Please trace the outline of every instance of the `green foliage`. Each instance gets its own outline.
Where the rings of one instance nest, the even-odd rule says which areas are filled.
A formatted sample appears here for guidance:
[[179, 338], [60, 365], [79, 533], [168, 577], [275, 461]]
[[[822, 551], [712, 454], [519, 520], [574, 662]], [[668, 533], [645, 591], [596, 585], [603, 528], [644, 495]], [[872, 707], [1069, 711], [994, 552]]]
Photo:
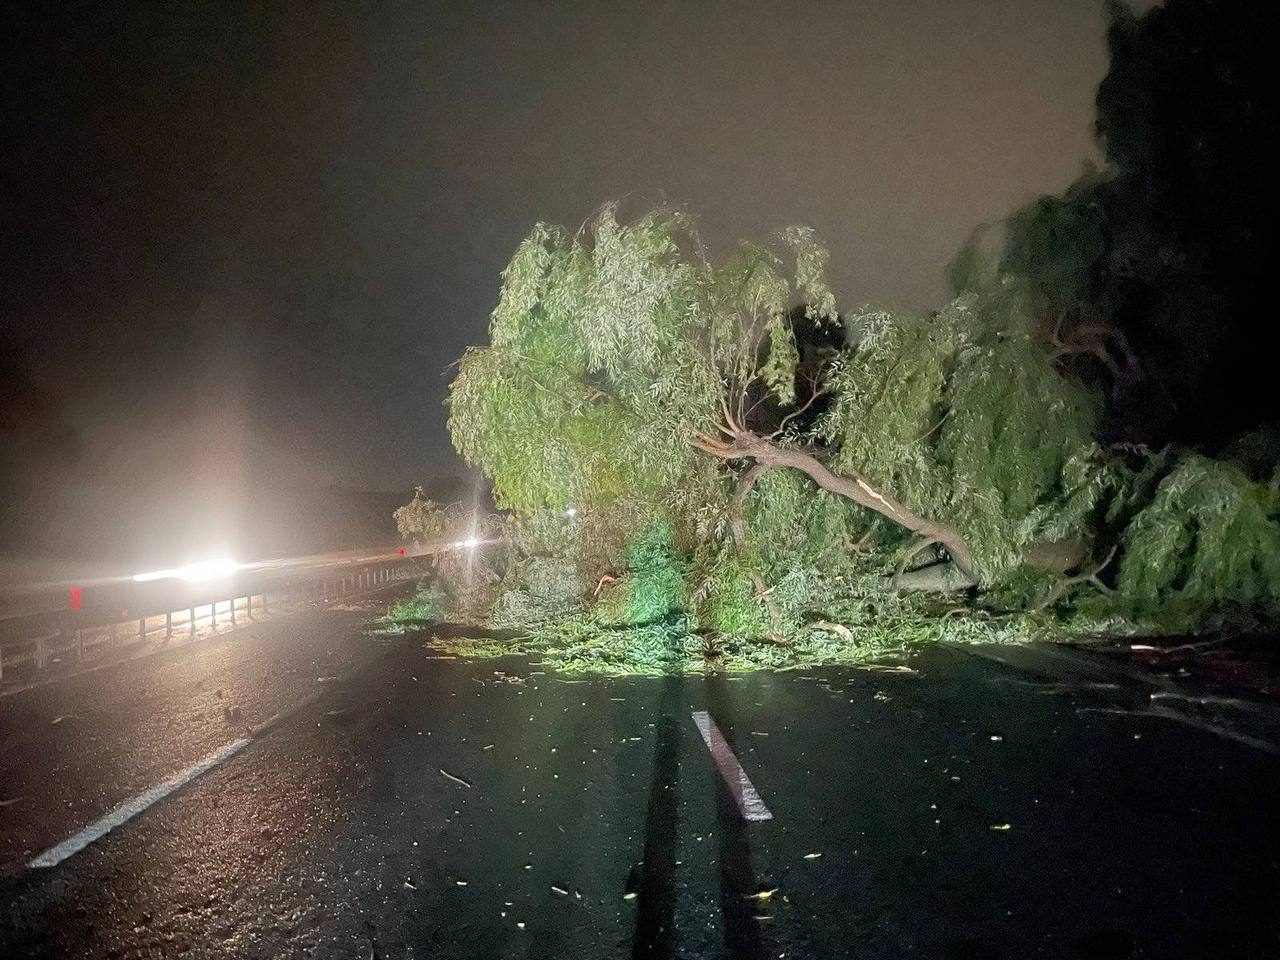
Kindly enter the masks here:
[[[1042, 528], [1061, 507], [1066, 494], [1081, 482], [1078, 473], [1093, 446], [1096, 409], [1084, 389], [1057, 374], [1044, 350], [1027, 329], [1020, 302], [1006, 292], [968, 307], [959, 300], [953, 309], [986, 311], [979, 326], [979, 337], [958, 352], [947, 389], [948, 416], [936, 433], [936, 457], [944, 474], [948, 504], [941, 513], [960, 529], [972, 551], [981, 577], [994, 582], [1019, 568], [1030, 545], [1046, 538]], [[1059, 524], [1054, 534], [1078, 533]]]
[[683, 609], [685, 604], [685, 577], [687, 562], [676, 549], [673, 532], [669, 522], [658, 519], [645, 532], [635, 537], [627, 544], [623, 557], [629, 572], [627, 583], [629, 601], [626, 621], [633, 624], [647, 624], [663, 620]]
[[1107, 255], [1106, 226], [1103, 209], [1092, 198], [1100, 181], [1097, 173], [1090, 171], [1080, 178], [1063, 197], [1041, 196], [1011, 215], [1005, 226], [1006, 244], [1000, 264], [1001, 274], [1023, 280], [1031, 294], [1031, 309], [1038, 315], [1058, 318], [1084, 302], [1091, 302], [1100, 295], [1098, 265]]
[[473, 637], [461, 639], [431, 638], [432, 646], [455, 655], [470, 657], [503, 656], [518, 652], [536, 654], [542, 666], [572, 672], [655, 675], [678, 673], [732, 672], [765, 669], [800, 669], [829, 664], [862, 665], [930, 643], [1021, 643], [1037, 637], [1039, 628], [1029, 617], [942, 617], [936, 607], [916, 599], [893, 598], [882, 593], [850, 591], [836, 580], [825, 580], [819, 589], [838, 592], [843, 598], [835, 608], [836, 621], [846, 623], [853, 641], [826, 626], [798, 625], [785, 644], [767, 638], [726, 635], [714, 642], [705, 634], [694, 633], [681, 617], [642, 625], [609, 626], [586, 614], [570, 614], [538, 625], [517, 643], [500, 638]]
[[[986, 583], [1012, 574], [1022, 562], [1027, 546], [1044, 536], [1061, 504], [1084, 482], [1078, 474], [1093, 447], [1094, 407], [1084, 389], [1057, 374], [1029, 328], [1022, 297], [1014, 287], [998, 287], [962, 296], [933, 317], [899, 316], [883, 312], [868, 312], [848, 318], [859, 345], [832, 378], [837, 400], [819, 427], [820, 435], [834, 449], [833, 466], [841, 472], [863, 475], [922, 515], [956, 525], [972, 550], [977, 571]], [[1058, 522], [1054, 534], [1067, 533]]]
[[544, 626], [530, 640], [546, 662], [568, 671], [585, 671], [614, 674], [638, 674], [657, 675], [689, 671], [696, 666], [700, 640], [689, 633], [683, 621], [676, 619], [626, 626], [617, 629], [603, 628], [591, 617], [571, 616]]
[[450, 428], [461, 455], [490, 475], [500, 504], [521, 511], [609, 506], [624, 497], [656, 501], [688, 472], [692, 453], [673, 427], [702, 411], [703, 420], [714, 408], [715, 392], [694, 361], [685, 333], [697, 310], [701, 279], [698, 269], [681, 255], [680, 242], [691, 242], [685, 218], [663, 210], [623, 227], [608, 207], [594, 222], [589, 241], [540, 224], [522, 244], [504, 274], [503, 292], [491, 324], [491, 347], [467, 351], [450, 392]]
[[678, 211], [658, 210], [624, 226], [610, 204], [578, 235], [540, 224], [521, 245], [503, 275], [503, 291], [491, 322], [491, 346], [467, 351], [451, 388], [449, 426], [458, 452], [492, 479], [499, 504], [521, 513], [566, 507], [611, 511], [632, 521], [628, 534], [639, 532], [664, 506], [685, 517], [724, 497], [714, 472], [688, 442], [691, 431], [715, 429], [726, 384], [745, 384], [760, 378], [784, 401], [793, 397], [798, 352], [787, 314], [793, 298], [801, 294], [812, 304], [811, 315], [824, 322], [834, 316], [834, 300], [821, 279], [826, 255], [806, 228], [791, 228], [780, 239], [795, 263], [790, 278], [781, 258], [766, 248], [745, 245], [722, 267], [708, 264], [690, 220]]
[[580, 575], [577, 563], [572, 557], [533, 555], [514, 560], [502, 582], [488, 622], [496, 628], [523, 628], [543, 622], [579, 608], [582, 604], [586, 586]]
[[766, 612], [756, 594], [756, 590], [748, 572], [740, 560], [726, 552], [721, 555], [710, 573], [705, 598], [699, 606], [698, 621], [702, 626], [724, 636], [737, 639], [759, 639], [768, 635], [769, 623]]
[[411, 596], [396, 601], [389, 610], [385, 618], [390, 624], [402, 627], [409, 626], [419, 626], [438, 622], [444, 619], [447, 596], [445, 590], [436, 583], [424, 581], [418, 584], [417, 588]]
[[560, 509], [548, 509], [516, 514], [511, 523], [513, 546], [522, 555], [571, 555], [579, 543], [576, 517], [569, 517]]
[[795, 471], [773, 470], [761, 477], [746, 505], [746, 523], [749, 551], [763, 571], [780, 573], [799, 564], [844, 567], [855, 556], [854, 547], [869, 531], [875, 515], [845, 499], [822, 490], [809, 478]]
[[1211, 612], [1245, 610], [1274, 614], [1280, 606], [1280, 500], [1272, 489], [1252, 481], [1236, 466], [1190, 455], [1161, 481], [1152, 500], [1134, 518], [1123, 534], [1123, 553], [1118, 580], [1121, 600], [1134, 613], [1177, 623], [1193, 622]]

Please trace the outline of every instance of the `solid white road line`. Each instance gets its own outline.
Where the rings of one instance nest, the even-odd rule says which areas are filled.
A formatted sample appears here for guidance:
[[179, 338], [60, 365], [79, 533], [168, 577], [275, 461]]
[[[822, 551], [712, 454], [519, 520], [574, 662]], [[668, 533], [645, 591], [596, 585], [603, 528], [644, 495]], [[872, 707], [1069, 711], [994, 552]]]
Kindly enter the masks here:
[[247, 737], [230, 743], [120, 806], [71, 837], [41, 854], [29, 862], [28, 866], [32, 868], [52, 867], [83, 849], [116, 827], [121, 825], [153, 804], [220, 763], [233, 756], [251, 742]]
[[772, 820], [773, 816], [764, 803], [717, 726], [706, 711], [694, 711], [692, 717], [715, 763], [735, 800], [744, 819], [750, 821]]

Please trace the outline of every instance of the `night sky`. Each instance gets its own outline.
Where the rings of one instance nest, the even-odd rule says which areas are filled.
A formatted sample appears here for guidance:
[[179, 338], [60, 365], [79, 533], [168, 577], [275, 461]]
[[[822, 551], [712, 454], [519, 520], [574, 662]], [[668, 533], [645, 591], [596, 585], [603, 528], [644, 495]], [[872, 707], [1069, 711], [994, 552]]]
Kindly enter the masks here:
[[115, 489], [176, 491], [192, 502], [218, 486], [327, 484], [390, 489], [458, 468], [445, 429], [446, 368], [468, 344], [483, 342], [502, 267], [532, 222], [581, 223], [601, 201], [626, 195], [687, 203], [714, 248], [797, 221], [814, 225], [831, 248], [836, 295], [846, 307], [869, 301], [926, 309], [943, 299], [942, 267], [977, 223], [998, 219], [1038, 192], [1061, 190], [1095, 154], [1092, 98], [1107, 65], [1101, 0], [866, 0], [838, 3], [351, 4], [245, 3], [48, 5], [55, 13], [4, 13], [5, 281], [0, 289], [6, 376], [21, 377], [38, 431], [29, 456], [55, 461], [59, 487], [93, 490], [109, 513]]

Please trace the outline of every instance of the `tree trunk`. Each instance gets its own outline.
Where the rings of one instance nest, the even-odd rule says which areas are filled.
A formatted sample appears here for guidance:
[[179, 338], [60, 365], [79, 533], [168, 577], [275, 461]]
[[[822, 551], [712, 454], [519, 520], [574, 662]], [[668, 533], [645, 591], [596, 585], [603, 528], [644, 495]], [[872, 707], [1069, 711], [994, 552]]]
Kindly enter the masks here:
[[[878, 489], [860, 474], [836, 475], [809, 452], [779, 447], [750, 431], [737, 430], [729, 433], [732, 443], [703, 434], [695, 435], [693, 446], [722, 459], [748, 459], [754, 462], [735, 495], [731, 517], [735, 539], [740, 541], [742, 503], [759, 476], [772, 467], [790, 467], [806, 474], [821, 488], [851, 500], [899, 524], [917, 536], [921, 541], [942, 545], [951, 557], [950, 562], [902, 573], [896, 580], [901, 589], [950, 592], [979, 585], [969, 548], [960, 532], [951, 525], [921, 517], [891, 495]], [[1040, 568], [1064, 573], [1078, 566], [1085, 556], [1085, 545], [1077, 539], [1030, 545], [1024, 562]]]
[[877, 489], [860, 474], [854, 473], [850, 476], [837, 475], [810, 454], [800, 450], [781, 448], [748, 431], [733, 433], [733, 443], [726, 443], [703, 435], [694, 439], [695, 447], [724, 459], [752, 459], [756, 464], [771, 467], [790, 467], [806, 474], [822, 488], [851, 500], [896, 522], [919, 537], [943, 545], [961, 572], [970, 577], [975, 576], [971, 554], [960, 532], [952, 526], [921, 517], [890, 495]]

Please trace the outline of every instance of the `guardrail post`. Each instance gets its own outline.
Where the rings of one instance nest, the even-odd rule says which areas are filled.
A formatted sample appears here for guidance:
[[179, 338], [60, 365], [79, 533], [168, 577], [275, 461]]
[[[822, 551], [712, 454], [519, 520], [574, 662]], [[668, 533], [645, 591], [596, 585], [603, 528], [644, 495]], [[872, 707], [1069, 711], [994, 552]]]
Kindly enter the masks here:
[[267, 592], [265, 586], [263, 593], [261, 596], [261, 609], [264, 614], [268, 613], [268, 605]]
[[217, 603], [215, 599], [210, 605], [211, 609], [211, 626], [216, 627], [217, 622], [216, 619], [216, 607]]
[[233, 626], [237, 623], [236, 604], [236, 599], [233, 595], [229, 602], [230, 606], [230, 618]]
[[43, 670], [46, 665], [46, 637], [42, 635], [36, 639], [36, 663], [37, 669]]
[[190, 638], [194, 639], [196, 632], [196, 611], [194, 606], [189, 607], [189, 626]]
[[246, 597], [246, 615], [249, 620], [254, 620], [252, 604], [252, 593], [250, 592]]
[[170, 641], [172, 637], [172, 612], [165, 612], [165, 641], [166, 643]]
[[140, 617], [138, 621], [138, 637], [141, 642], [145, 642], [147, 634], [146, 623], [146, 617]]

